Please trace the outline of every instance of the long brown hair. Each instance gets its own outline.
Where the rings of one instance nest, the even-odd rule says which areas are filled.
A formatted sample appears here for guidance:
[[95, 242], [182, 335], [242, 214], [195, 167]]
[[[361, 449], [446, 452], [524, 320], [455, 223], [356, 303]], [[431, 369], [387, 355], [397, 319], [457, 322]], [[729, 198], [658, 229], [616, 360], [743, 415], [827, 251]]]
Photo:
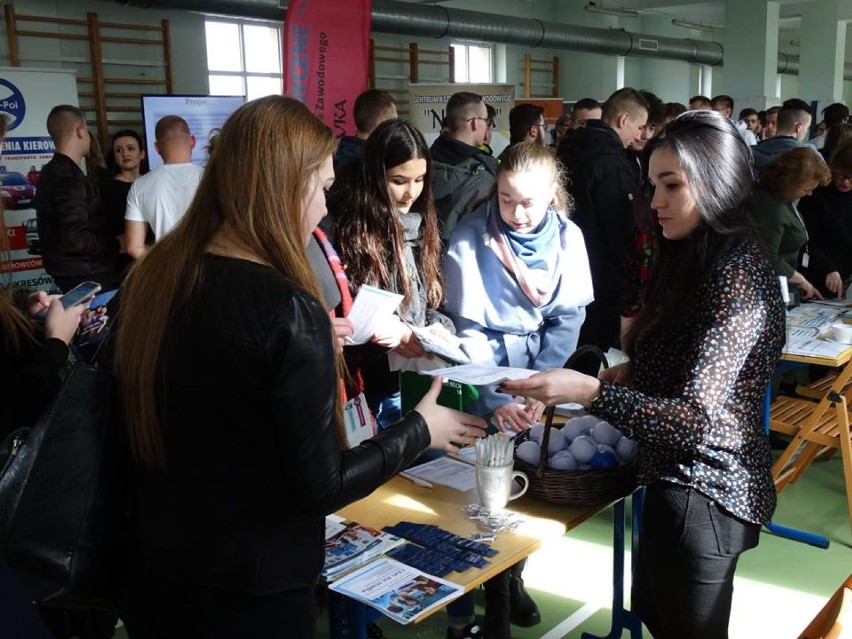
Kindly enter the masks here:
[[[23, 344], [27, 341], [35, 341], [34, 326], [14, 305], [11, 298], [11, 290], [10, 249], [8, 234], [5, 222], [5, 211], [2, 199], [0, 199], [0, 272], [2, 291], [0, 291], [0, 329], [5, 348], [9, 349], [13, 355], [19, 355]], [[0, 144], [6, 136], [7, 120], [5, 116], [0, 115]]]
[[138, 460], [149, 465], [161, 464], [165, 458], [161, 425], [157, 415], [156, 392], [164, 346], [172, 317], [186, 304], [199, 284], [203, 256], [219, 230], [225, 232], [241, 249], [261, 259], [315, 297], [322, 300], [319, 287], [305, 254], [303, 223], [304, 193], [313, 175], [334, 149], [334, 134], [300, 102], [282, 96], [269, 96], [245, 104], [225, 122], [210, 152], [209, 161], [192, 203], [174, 230], [157, 242], [130, 272], [122, 292], [121, 320], [116, 345], [116, 365], [131, 443]]
[[442, 302], [443, 290], [440, 272], [441, 248], [436, 209], [431, 192], [432, 159], [423, 136], [413, 125], [398, 119], [384, 121], [375, 129], [366, 142], [358, 173], [351, 185], [342, 183], [335, 188], [331, 207], [334, 212], [335, 232], [341, 259], [347, 270], [347, 275], [354, 288], [367, 284], [398, 291], [404, 295], [403, 307], [410, 306], [414, 292], [407, 277], [403, 258], [405, 243], [402, 222], [389, 193], [386, 171], [415, 159], [426, 160], [426, 168], [422, 192], [409, 209], [422, 215], [420, 246], [416, 252], [417, 267], [422, 277], [427, 303], [430, 308], [438, 308]]

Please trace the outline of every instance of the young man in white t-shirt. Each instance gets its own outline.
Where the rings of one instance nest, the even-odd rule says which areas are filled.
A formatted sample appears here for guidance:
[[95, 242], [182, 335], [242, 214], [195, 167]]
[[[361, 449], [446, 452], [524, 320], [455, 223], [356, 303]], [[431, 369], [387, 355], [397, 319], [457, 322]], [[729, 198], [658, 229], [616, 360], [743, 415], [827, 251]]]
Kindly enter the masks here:
[[143, 255], [146, 249], [145, 241], [148, 227], [152, 229], [157, 240], [173, 228], [185, 213], [199, 184], [203, 170], [191, 162], [191, 155], [196, 141], [184, 119], [173, 115], [160, 118], [155, 127], [155, 148], [164, 161], [163, 165], [136, 180], [133, 184], [128, 195], [125, 217], [125, 237], [128, 254], [137, 259]]

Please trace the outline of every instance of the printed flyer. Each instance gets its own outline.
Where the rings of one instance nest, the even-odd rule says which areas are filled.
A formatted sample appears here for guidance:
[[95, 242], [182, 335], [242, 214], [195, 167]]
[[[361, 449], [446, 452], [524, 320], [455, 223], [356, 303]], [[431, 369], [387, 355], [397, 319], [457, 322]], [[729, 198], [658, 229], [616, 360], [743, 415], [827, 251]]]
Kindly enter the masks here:
[[375, 561], [352, 573], [329, 586], [331, 590], [353, 598], [374, 608], [403, 625], [416, 621], [435, 608], [443, 606], [463, 593], [463, 587], [388, 558]]

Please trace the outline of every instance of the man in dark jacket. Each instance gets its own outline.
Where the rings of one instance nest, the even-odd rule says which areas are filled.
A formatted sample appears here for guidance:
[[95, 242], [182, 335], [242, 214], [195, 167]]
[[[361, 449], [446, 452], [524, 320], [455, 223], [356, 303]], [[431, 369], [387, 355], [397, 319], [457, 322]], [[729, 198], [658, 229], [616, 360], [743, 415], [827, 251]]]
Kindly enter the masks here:
[[80, 167], [83, 157], [89, 153], [90, 139], [84, 115], [77, 107], [60, 105], [51, 110], [47, 120], [47, 128], [55, 146], [55, 155], [42, 169], [36, 197], [36, 211], [40, 243], [45, 269], [62, 291], [67, 291], [85, 280], [97, 281], [106, 291], [117, 287], [119, 282], [115, 270], [115, 257], [121, 248], [118, 239], [107, 234], [107, 225], [101, 209], [98, 195], [91, 181], [87, 179]]
[[497, 161], [478, 147], [486, 141], [486, 134], [491, 124], [486, 105], [479, 94], [460, 92], [451, 96], [446, 107], [446, 120], [447, 132], [441, 135], [432, 145], [431, 152], [433, 162], [432, 179], [432, 192], [441, 222], [441, 237], [446, 243], [460, 218], [473, 210], [474, 206], [488, 194], [495, 180]]
[[340, 137], [338, 147], [333, 159], [335, 171], [347, 161], [361, 156], [366, 140], [375, 128], [384, 121], [397, 118], [398, 114], [395, 103], [391, 95], [384, 91], [376, 89], [368, 89], [357, 96], [353, 106], [353, 118], [356, 128], [356, 136], [344, 135]]
[[764, 140], [751, 147], [754, 160], [753, 171], [756, 179], [760, 177], [760, 172], [774, 160], [776, 156], [791, 149], [810, 145], [804, 141], [808, 134], [812, 120], [811, 110], [807, 103], [798, 99], [790, 99], [785, 101], [777, 113], [776, 130], [774, 136]]
[[576, 209], [572, 219], [582, 229], [589, 258], [593, 282], [595, 301], [586, 308], [586, 319], [580, 332], [579, 345], [595, 344], [605, 351], [619, 342], [621, 302], [622, 265], [634, 231], [633, 200], [640, 181], [639, 166], [626, 149], [629, 145], [639, 143], [648, 117], [648, 103], [636, 89], [624, 88], [612, 94], [604, 104], [601, 120], [589, 120], [585, 126], [564, 139], [558, 150], [558, 156], [569, 178], [568, 189], [573, 197]]

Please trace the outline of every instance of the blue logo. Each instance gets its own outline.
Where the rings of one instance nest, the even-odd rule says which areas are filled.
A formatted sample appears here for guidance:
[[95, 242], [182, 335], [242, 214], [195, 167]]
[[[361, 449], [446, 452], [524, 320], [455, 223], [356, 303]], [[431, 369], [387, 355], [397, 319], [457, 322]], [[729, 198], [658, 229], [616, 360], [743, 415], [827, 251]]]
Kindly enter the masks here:
[[8, 120], [7, 125], [7, 130], [10, 131], [18, 127], [24, 119], [26, 111], [26, 104], [22, 92], [15, 85], [4, 79], [0, 79], [0, 114], [6, 115]]

